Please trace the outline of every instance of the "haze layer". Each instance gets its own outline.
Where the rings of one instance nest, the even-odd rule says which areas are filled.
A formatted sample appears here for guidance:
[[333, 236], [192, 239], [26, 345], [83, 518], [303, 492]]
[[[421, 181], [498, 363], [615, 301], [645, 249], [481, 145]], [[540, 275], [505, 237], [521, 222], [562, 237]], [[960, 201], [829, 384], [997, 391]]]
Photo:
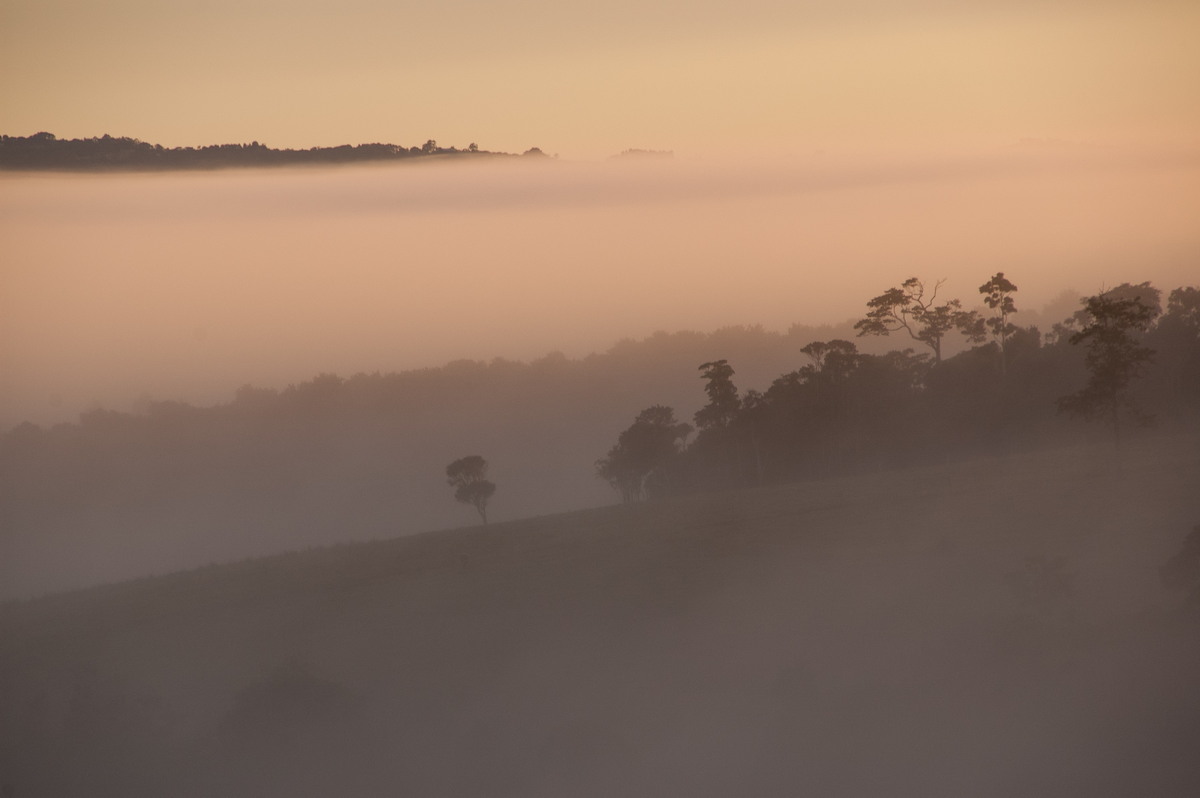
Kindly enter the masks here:
[[186, 174], [0, 177], [0, 234], [6, 242], [0, 298], [0, 422], [69, 420], [88, 405], [127, 409], [140, 398], [224, 401], [243, 383], [276, 388], [326, 371], [345, 374], [432, 366], [457, 358], [531, 358], [559, 348], [572, 357], [607, 348], [620, 337], [737, 324], [837, 323], [862, 314], [866, 300], [911, 275], [949, 280], [944, 290], [977, 305], [978, 286], [1000, 269], [1019, 283], [1022, 308], [1035, 309], [1063, 291], [1150, 279], [1167, 289], [1191, 281], [1200, 245], [1193, 212], [1200, 204], [1200, 171], [1195, 160], [1180, 156], [1150, 158], [1112, 151], [1048, 154], [1033, 146], [966, 161], [744, 163], [735, 168], [691, 162], [505, 165], [476, 168], [409, 166], [351, 169]]

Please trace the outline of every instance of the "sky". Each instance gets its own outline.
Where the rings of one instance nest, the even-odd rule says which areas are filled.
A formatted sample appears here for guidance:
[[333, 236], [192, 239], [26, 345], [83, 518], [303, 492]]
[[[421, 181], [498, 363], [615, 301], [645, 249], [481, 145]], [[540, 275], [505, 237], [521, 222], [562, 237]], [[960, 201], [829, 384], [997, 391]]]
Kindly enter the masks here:
[[862, 316], [868, 299], [911, 276], [947, 280], [943, 294], [982, 308], [977, 287], [1002, 270], [1019, 286], [1018, 308], [1037, 311], [1065, 291], [1091, 292], [1121, 283], [1150, 280], [1165, 290], [1198, 281], [1200, 158], [1117, 157], [1108, 152], [1065, 155], [1035, 147], [988, 160], [716, 165], [681, 161], [505, 163], [464, 167], [409, 164], [316, 169], [102, 175], [0, 175], [0, 240], [5, 241], [0, 298], [0, 429], [28, 419], [42, 424], [68, 420], [95, 405], [126, 411], [147, 399], [225, 402], [241, 384], [280, 388], [325, 372], [350, 374], [437, 366], [458, 358], [531, 360], [556, 350], [575, 358], [607, 349], [622, 338], [744, 324], [785, 332], [792, 324], [836, 324]]
[[[298, 148], [383, 141], [521, 152], [535, 146], [560, 157], [540, 167], [437, 170], [408, 166], [199, 174], [0, 176], [0, 432], [24, 420], [54, 424], [95, 405], [127, 410], [146, 398], [225, 402], [240, 384], [282, 387], [326, 371], [342, 374], [435, 366], [455, 358], [534, 358], [556, 349], [578, 357], [653, 332], [761, 323], [772, 329], [852, 320], [871, 297], [911, 276], [948, 280], [947, 291], [968, 301], [993, 272], [1004, 270], [1021, 288], [1019, 307], [1039, 308], [1067, 291], [1089, 293], [1121, 282], [1151, 280], [1165, 290], [1200, 280], [1200, 47], [1200, 3], [1179, 2], [895, 0], [780, 0], [565, 3], [546, 0], [496, 0], [450, 4], [309, 0], [182, 3], [142, 0], [0, 0], [0, 134], [131, 137], [168, 146], [256, 142]], [[628, 148], [672, 150], [674, 160], [633, 167], [607, 159]]]
[[564, 3], [559, 0], [490, 0], [444, 4], [371, 0], [214, 0], [197, 4], [152, 0], [0, 0], [0, 132], [17, 136], [45, 130], [64, 138], [111, 134], [174, 146], [259, 141], [280, 148], [381, 141], [412, 146], [431, 138], [448, 145], [521, 152], [534, 145], [567, 158], [600, 158], [630, 148], [666, 149], [691, 158], [752, 150], [794, 153], [999, 147], [1028, 138], [1127, 146], [1196, 146], [1200, 126], [1200, 50], [1194, 46], [1200, 7], [1185, 0], [1127, 2], [1068, 0], [993, 2], [974, 0], [679, 0]]

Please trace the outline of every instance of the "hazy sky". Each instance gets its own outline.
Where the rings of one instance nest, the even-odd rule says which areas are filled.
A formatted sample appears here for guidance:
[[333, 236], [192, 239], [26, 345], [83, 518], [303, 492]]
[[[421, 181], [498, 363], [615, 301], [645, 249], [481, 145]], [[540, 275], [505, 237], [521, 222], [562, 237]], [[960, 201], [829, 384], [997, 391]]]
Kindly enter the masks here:
[[860, 316], [868, 299], [911, 275], [948, 280], [946, 292], [978, 306], [977, 287], [1001, 269], [1019, 285], [1018, 307], [1037, 308], [1068, 288], [1088, 292], [1125, 281], [1152, 280], [1164, 289], [1196, 282], [1200, 249], [1200, 160], [1018, 149], [991, 160], [740, 165], [736, 168], [676, 161], [634, 164], [542, 162], [459, 167], [426, 165], [143, 175], [0, 175], [0, 240], [5, 241], [0, 298], [0, 427], [22, 420], [63, 421], [94, 402], [125, 410], [140, 396], [226, 402], [239, 385], [282, 386], [327, 371], [344, 374], [439, 365], [454, 358], [533, 358], [559, 348], [574, 357], [606, 349], [621, 337], [758, 322], [780, 331], [795, 323], [837, 323]]
[[[0, 176], [0, 430], [22, 419], [61, 421], [94, 402], [125, 408], [138, 396], [223, 401], [241, 384], [282, 385], [328, 371], [386, 370], [439, 364], [450, 358], [534, 357], [558, 348], [576, 356], [655, 331], [761, 323], [773, 328], [854, 318], [870, 297], [911, 275], [950, 279], [948, 291], [967, 299], [997, 269], [1019, 283], [1022, 307], [1035, 307], [1061, 292], [1150, 279], [1165, 289], [1196, 281], [1200, 256], [1200, 2], [876, 0], [676, 0], [574, 4], [541, 0], [493, 0], [455, 4], [300, 0], [177, 3], [160, 0], [0, 0], [0, 133], [25, 136], [44, 129], [64, 138], [122, 134], [169, 146], [258, 141], [280, 148], [382, 141], [522, 151], [534, 145], [563, 157], [541, 168], [429, 169], [419, 166], [180, 175]], [[628, 148], [673, 149], [676, 161], [632, 170], [601, 159]]]
[[0, 132], [21, 136], [45, 129], [62, 137], [125, 135], [171, 146], [259, 140], [272, 146], [302, 147], [371, 141], [418, 144], [431, 137], [444, 144], [516, 151], [536, 145], [566, 157], [598, 158], [630, 147], [670, 149], [689, 156], [758, 147], [797, 152], [878, 148], [1003, 146], [1028, 137], [1110, 144], [1196, 144], [1200, 121], [1199, 5], [1191, 0], [1122, 2], [1095, 0], [741, 0], [610, 0], [604, 3], [564, 3], [559, 0], [487, 0], [444, 4], [369, 0], [213, 0], [188, 4], [158, 0], [0, 0]]

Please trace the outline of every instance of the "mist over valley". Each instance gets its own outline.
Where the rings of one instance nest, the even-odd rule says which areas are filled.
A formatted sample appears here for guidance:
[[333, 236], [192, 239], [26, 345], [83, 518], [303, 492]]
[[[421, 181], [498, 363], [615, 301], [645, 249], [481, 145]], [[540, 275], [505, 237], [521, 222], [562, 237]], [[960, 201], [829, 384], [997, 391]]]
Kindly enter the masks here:
[[1150, 280], [1163, 289], [1190, 283], [1200, 245], [1191, 212], [1199, 203], [1196, 159], [1185, 155], [1033, 147], [962, 156], [709, 162], [678, 158], [663, 162], [425, 164], [329, 169], [85, 175], [0, 173], [0, 233], [5, 238], [0, 355], [0, 428], [67, 421], [96, 406], [125, 411], [146, 400], [225, 403], [241, 385], [280, 389], [326, 372], [343, 376], [440, 366], [455, 359], [535, 359], [555, 350], [577, 358], [655, 333], [761, 324], [770, 330], [853, 321], [875, 289], [916, 274], [947, 281], [947, 290], [966, 299], [996, 270], [1019, 276], [1022, 312], [1037, 311], [1067, 291], [1086, 294], [1127, 281]]
[[536, 795], [1192, 795], [1199, 786], [1190, 756], [1200, 739], [1200, 686], [1195, 677], [1200, 578], [1200, 289], [1195, 284], [1197, 163], [1182, 154], [1051, 153], [1039, 145], [968, 160], [519, 162], [138, 174], [0, 174], [0, 225], [6, 241], [0, 370], [0, 785], [8, 796]]
[[[797, 791], [852, 795], [1190, 795], [1198, 785], [1191, 754], [1200, 735], [1200, 693], [1195, 680], [1197, 603], [1158, 579], [1199, 513], [1197, 439], [1142, 439], [1116, 470], [1107, 445], [669, 499], [278, 556], [0, 606], [0, 742], [6, 754], [1, 774], [16, 795], [377, 795], [407, 792], [429, 795], [794, 795]], [[1200, 597], [1200, 573], [1191, 565], [1186, 584]]]
[[1200, 314], [1200, 3], [1092, 0], [749, 0], [598, 4], [505, 0], [447, 6], [374, 0], [199, 2], [7, 0], [0, 2], [0, 798], [601, 798], [872, 798], [1195, 798], [1200, 789]]

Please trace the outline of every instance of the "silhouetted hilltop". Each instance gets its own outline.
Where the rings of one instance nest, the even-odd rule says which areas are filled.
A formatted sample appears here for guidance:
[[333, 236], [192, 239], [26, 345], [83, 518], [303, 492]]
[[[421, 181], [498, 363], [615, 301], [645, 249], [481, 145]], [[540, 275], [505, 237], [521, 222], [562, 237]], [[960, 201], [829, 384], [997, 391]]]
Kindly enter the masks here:
[[[473, 142], [464, 149], [440, 146], [432, 138], [419, 147], [379, 143], [310, 148], [306, 150], [274, 149], [255, 141], [251, 143], [169, 148], [127, 137], [104, 136], [82, 139], [57, 139], [53, 133], [40, 132], [27, 137], [0, 135], [0, 169], [21, 170], [155, 170], [260, 167], [393, 161], [433, 157], [472, 158], [519, 157], [514, 154], [481, 150]], [[527, 150], [524, 155], [544, 155], [537, 147]]]
[[[630, 500], [853, 474], [1076, 443], [1095, 435], [1112, 441], [1113, 431], [1059, 414], [1057, 400], [1079, 390], [1088, 375], [1087, 358], [1064, 323], [1045, 336], [1030, 327], [1009, 334], [1003, 371], [995, 341], [934, 361], [910, 348], [873, 355], [847, 340], [894, 345], [896, 339], [854, 338], [852, 327], [793, 327], [783, 334], [756, 327], [728, 328], [711, 333], [662, 333], [577, 360], [555, 353], [530, 363], [459, 361], [434, 369], [385, 374], [325, 375], [279, 390], [244, 385], [228, 403], [203, 408], [172, 401], [148, 402], [136, 413], [92, 409], [73, 423], [44, 428], [24, 423], [0, 436], [0, 597], [21, 596], [299, 547], [423, 531], [471, 521], [446, 487], [445, 466], [469, 453], [486, 458], [497, 487], [491, 518], [501, 520], [593, 506], [621, 497]], [[1165, 313], [1140, 339], [1157, 360], [1129, 394], [1165, 430], [1194, 434], [1200, 393], [1200, 290], [1172, 290]], [[678, 422], [699, 428], [681, 451]]]

